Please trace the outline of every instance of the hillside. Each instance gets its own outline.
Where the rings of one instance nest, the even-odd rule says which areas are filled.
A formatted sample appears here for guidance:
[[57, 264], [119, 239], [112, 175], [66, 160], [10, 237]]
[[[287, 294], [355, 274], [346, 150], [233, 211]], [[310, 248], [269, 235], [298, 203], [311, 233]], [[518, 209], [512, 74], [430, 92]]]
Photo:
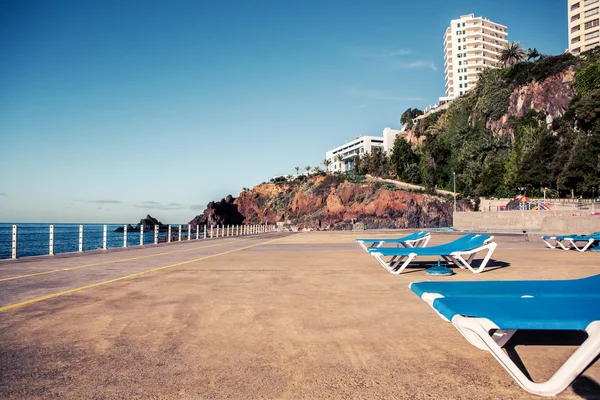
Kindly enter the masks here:
[[[541, 196], [541, 188], [549, 188], [547, 195], [552, 197], [574, 195], [590, 196], [600, 182], [600, 50], [594, 50], [581, 58], [568, 54], [546, 58], [536, 62], [522, 62], [502, 70], [483, 70], [477, 87], [452, 103], [447, 109], [409, 120], [404, 138], [396, 141], [393, 153], [388, 159], [382, 154], [373, 154], [356, 161], [360, 173], [368, 173], [383, 177], [393, 177], [406, 182], [452, 191], [454, 171], [456, 175], [457, 191], [469, 197], [489, 196], [511, 197], [517, 193], [519, 187], [526, 188], [528, 194]], [[402, 115], [414, 115], [414, 108]]]
[[[442, 227], [452, 226], [452, 202], [443, 198], [426, 194], [400, 190], [392, 186], [381, 183], [353, 182], [339, 176], [317, 176], [306, 179], [300, 179], [290, 182], [265, 183], [243, 192], [235, 199], [230, 197], [210, 207], [189, 223], [196, 224], [229, 224], [241, 217], [246, 224], [282, 222], [295, 229], [349, 229], [354, 222], [366, 223], [369, 228], [409, 228]], [[461, 201], [459, 207], [465, 207]], [[218, 209], [226, 212], [214, 212]]]

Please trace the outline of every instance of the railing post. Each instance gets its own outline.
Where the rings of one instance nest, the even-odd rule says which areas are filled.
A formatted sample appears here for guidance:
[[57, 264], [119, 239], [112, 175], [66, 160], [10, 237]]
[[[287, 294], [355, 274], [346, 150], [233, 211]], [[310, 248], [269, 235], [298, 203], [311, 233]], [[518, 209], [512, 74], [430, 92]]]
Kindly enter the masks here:
[[79, 225], [79, 240], [78, 251], [81, 252], [83, 251], [83, 229], [84, 231], [83, 225]]
[[182, 239], [182, 227], [180, 224], [178, 227], [178, 241], [181, 241]]
[[172, 229], [170, 223], [168, 226], [168, 243], [172, 242], [171, 241]]
[[188, 239], [187, 239], [188, 241], [191, 240], [191, 233], [192, 231], [191, 224], [188, 224]]
[[103, 228], [103, 237], [102, 246], [103, 250], [106, 250], [107, 248], [107, 225], [104, 225]]
[[143, 224], [141, 225], [140, 226], [140, 246], [143, 246], [144, 244], [143, 240], [144, 236], [144, 228]]
[[197, 224], [196, 235], [196, 239], [198, 240], [199, 238], [200, 226], [201, 225]]
[[50, 225], [49, 228], [49, 255], [54, 255], [54, 225]]
[[17, 257], [17, 232], [18, 230], [17, 225], [13, 225], [12, 228], [12, 259], [16, 259]]
[[204, 231], [203, 229], [204, 233], [204, 237], [202, 238], [206, 239], [207, 237], [207, 226], [205, 223], [204, 227]]
[[48, 254], [52, 256], [54, 255], [54, 225], [50, 225], [50, 236], [48, 242]]
[[213, 238], [213, 225], [211, 225], [210, 230], [210, 237]]
[[226, 225], [222, 224], [221, 231], [221, 237], [224, 237], [225, 230], [225, 226]]
[[154, 244], [158, 244], [159, 234], [159, 225], [155, 225], [154, 230]]
[[123, 245], [123, 247], [127, 247], [127, 224], [125, 224], [124, 227]]

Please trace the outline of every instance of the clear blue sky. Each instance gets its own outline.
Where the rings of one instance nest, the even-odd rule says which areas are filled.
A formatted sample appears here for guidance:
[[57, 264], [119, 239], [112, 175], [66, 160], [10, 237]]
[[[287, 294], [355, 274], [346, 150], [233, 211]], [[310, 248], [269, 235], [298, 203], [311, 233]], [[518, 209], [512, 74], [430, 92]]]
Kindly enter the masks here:
[[567, 48], [567, 0], [446, 1], [352, 0], [158, 1], [0, 0], [0, 222], [134, 222], [149, 213], [166, 223], [185, 223], [200, 212], [208, 202], [239, 192], [281, 174], [293, 174], [295, 166], [320, 165], [326, 151], [360, 135], [378, 135], [387, 126], [398, 128], [400, 115], [408, 107], [426, 108], [444, 94], [443, 35], [450, 20], [471, 12], [508, 26], [509, 39], [549, 54], [559, 54]]

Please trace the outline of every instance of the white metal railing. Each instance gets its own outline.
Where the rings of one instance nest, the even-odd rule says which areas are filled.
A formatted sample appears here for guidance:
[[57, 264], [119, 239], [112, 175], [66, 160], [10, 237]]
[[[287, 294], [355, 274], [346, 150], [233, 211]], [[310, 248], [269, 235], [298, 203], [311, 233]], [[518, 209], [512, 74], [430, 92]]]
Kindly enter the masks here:
[[[224, 237], [244, 236], [257, 234], [274, 232], [277, 230], [276, 225], [262, 224], [226, 225], [203, 225], [203, 228], [199, 224], [195, 228], [195, 239], [200, 240]], [[57, 253], [56, 230], [56, 225], [48, 225], [48, 237], [47, 253], [41, 252], [28, 255], [54, 255]], [[13, 260], [18, 258], [18, 250], [22, 243], [19, 243], [19, 229], [18, 225], [12, 225], [11, 234], [11, 247], [10, 256]], [[144, 230], [142, 225], [139, 231], [139, 247], [146, 245], [158, 245], [161, 241], [159, 227], [155, 225], [152, 243], [145, 243], [144, 236]], [[79, 225], [77, 239], [77, 252], [84, 252], [86, 243], [84, 225]], [[101, 242], [101, 247], [96, 248], [106, 250], [109, 248], [109, 242], [108, 225], [102, 225], [101, 239], [95, 239]], [[128, 242], [128, 225], [123, 225], [122, 247], [138, 247]], [[166, 238], [163, 238], [165, 242], [170, 243], [174, 240], [173, 235], [172, 226], [168, 225]], [[193, 234], [193, 227], [188, 223], [187, 230], [186, 240], [191, 242]], [[178, 225], [177, 237], [177, 241], [181, 242], [184, 235], [182, 225]], [[41, 249], [45, 246], [44, 241], [38, 239], [35, 245]], [[115, 240], [119, 237], [110, 239], [116, 244]], [[59, 253], [73, 251], [72, 250], [66, 251], [59, 251]], [[3, 257], [0, 251], [0, 259]], [[95, 231], [97, 236], [99, 231]], [[117, 245], [112, 248], [119, 247]]]

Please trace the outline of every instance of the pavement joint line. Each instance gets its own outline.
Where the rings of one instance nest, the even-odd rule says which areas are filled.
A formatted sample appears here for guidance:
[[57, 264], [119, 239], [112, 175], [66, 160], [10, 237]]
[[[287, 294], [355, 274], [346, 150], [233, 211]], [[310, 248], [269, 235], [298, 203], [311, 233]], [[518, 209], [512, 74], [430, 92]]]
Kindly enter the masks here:
[[[221, 246], [228, 243], [220, 243], [207, 246], [195, 247], [191, 249], [187, 249], [160, 253], [143, 256], [101, 262], [72, 267], [62, 268], [46, 271], [3, 278], [0, 278], [0, 282], [8, 281], [53, 273], [78, 269], [95, 266], [103, 265], [136, 260], [172, 254], [192, 251], [201, 249]], [[247, 241], [251, 239], [242, 239], [240, 240], [235, 240], [236, 243], [242, 241]]]
[[113, 279], [63, 291], [16, 303], [0, 307], [0, 313], [11, 309], [18, 308], [31, 304], [47, 300], [85, 290], [136, 277], [156, 272], [175, 267], [205, 260], [221, 256], [266, 244], [286, 238], [287, 236], [268, 240], [268, 241], [239, 248], [220, 253], [207, 256], [196, 259], [181, 262], [147, 270]]

